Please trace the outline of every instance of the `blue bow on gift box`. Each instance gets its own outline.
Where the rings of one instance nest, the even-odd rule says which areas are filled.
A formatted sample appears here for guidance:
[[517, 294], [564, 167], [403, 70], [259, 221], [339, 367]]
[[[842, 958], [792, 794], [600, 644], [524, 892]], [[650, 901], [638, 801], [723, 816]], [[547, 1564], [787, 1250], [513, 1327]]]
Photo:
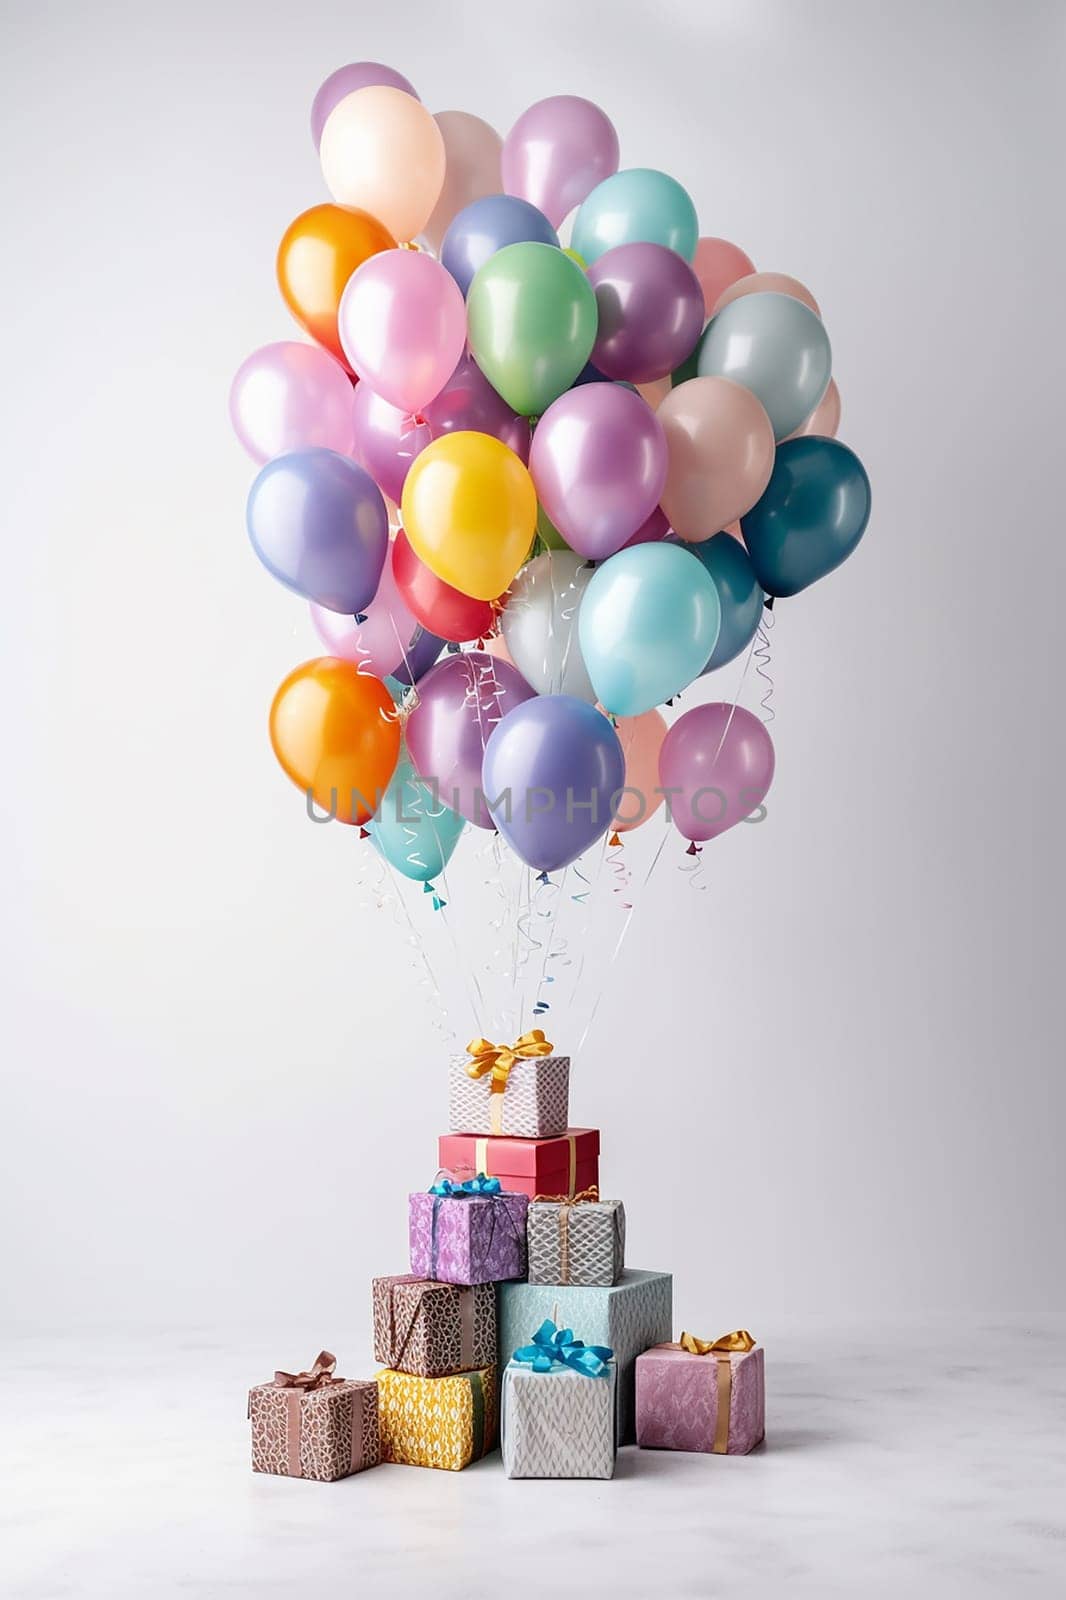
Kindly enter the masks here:
[[501, 1184], [498, 1178], [479, 1173], [476, 1177], [467, 1180], [460, 1184], [447, 1177], [439, 1178], [430, 1188], [428, 1192], [438, 1198], [465, 1198], [498, 1195], [501, 1191]]
[[518, 1362], [531, 1364], [534, 1372], [549, 1372], [555, 1364], [563, 1365], [591, 1378], [607, 1376], [607, 1363], [613, 1359], [614, 1353], [611, 1348], [585, 1344], [575, 1339], [572, 1329], [558, 1329], [552, 1320], [546, 1319], [534, 1335], [532, 1344], [515, 1350], [512, 1359]]

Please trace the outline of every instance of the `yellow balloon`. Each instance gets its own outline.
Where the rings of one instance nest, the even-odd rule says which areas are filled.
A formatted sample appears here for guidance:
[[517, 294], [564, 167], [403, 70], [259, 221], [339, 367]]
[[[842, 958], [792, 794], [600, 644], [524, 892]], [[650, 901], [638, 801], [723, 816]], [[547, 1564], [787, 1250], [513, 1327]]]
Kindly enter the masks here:
[[416, 554], [440, 579], [470, 597], [481, 600], [494, 600], [505, 591], [529, 552], [536, 528], [537, 498], [529, 472], [515, 453], [494, 437], [477, 431], [446, 433], [429, 444], [414, 460], [403, 486], [401, 514], [407, 537]]

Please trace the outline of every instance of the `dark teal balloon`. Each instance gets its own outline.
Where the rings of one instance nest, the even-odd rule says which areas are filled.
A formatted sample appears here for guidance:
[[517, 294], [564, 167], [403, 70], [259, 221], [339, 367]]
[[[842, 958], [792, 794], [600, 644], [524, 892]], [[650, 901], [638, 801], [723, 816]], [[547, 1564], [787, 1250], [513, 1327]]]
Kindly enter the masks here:
[[706, 326], [689, 357], [671, 374], [671, 387], [676, 388], [682, 383], [698, 376], [698, 366], [700, 354], [707, 330]]
[[764, 595], [757, 581], [749, 556], [737, 539], [724, 531], [708, 540], [687, 545], [687, 549], [698, 558], [712, 579], [718, 592], [721, 613], [718, 640], [703, 673], [713, 671], [739, 656], [752, 642], [758, 627], [764, 603]]
[[807, 436], [778, 444], [774, 469], [764, 495], [741, 520], [741, 528], [756, 578], [767, 593], [782, 597], [794, 595], [835, 569], [854, 551], [866, 528], [872, 506], [869, 477], [855, 453], [835, 439]]

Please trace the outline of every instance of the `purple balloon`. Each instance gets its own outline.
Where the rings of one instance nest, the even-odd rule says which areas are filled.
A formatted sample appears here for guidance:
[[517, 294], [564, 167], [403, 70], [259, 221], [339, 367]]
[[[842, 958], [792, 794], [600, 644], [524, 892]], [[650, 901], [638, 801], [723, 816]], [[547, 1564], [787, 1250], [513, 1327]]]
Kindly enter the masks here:
[[708, 703], [689, 710], [670, 728], [660, 750], [659, 769], [661, 786], [671, 792], [671, 819], [685, 839], [704, 841], [715, 837], [751, 815], [758, 808], [769, 789], [774, 774], [775, 758], [771, 737], [761, 720], [743, 707], [723, 703]]
[[412, 96], [416, 100], [420, 98], [406, 77], [387, 65], [374, 62], [350, 63], [334, 71], [321, 85], [314, 98], [311, 113], [311, 130], [315, 149], [319, 148], [325, 123], [330, 113], [338, 103], [348, 95], [364, 88], [378, 86], [393, 87]]
[[504, 192], [522, 198], [538, 208], [556, 228], [573, 209], [581, 204], [596, 186], [619, 170], [619, 143], [617, 134], [607, 115], [593, 103], [579, 96], [563, 95], [540, 100], [522, 113], [503, 142], [501, 165]]
[[526, 200], [508, 194], [491, 194], [475, 200], [458, 212], [449, 225], [441, 244], [440, 261], [456, 281], [463, 294], [467, 295], [476, 272], [493, 255], [508, 245], [520, 242], [538, 242], [559, 248], [558, 235], [544, 215]]
[[492, 801], [492, 815], [501, 834], [525, 863], [541, 871], [559, 870], [575, 860], [606, 831], [616, 811], [625, 779], [625, 758], [615, 729], [603, 714], [585, 702], [568, 695], [546, 695], [528, 701], [507, 713], [489, 738], [483, 762], [483, 788]]
[[626, 542], [624, 548], [629, 548], [639, 544], [665, 541], [671, 532], [667, 517], [660, 507], [656, 506], [648, 518]]
[[452, 375], [436, 398], [423, 408], [422, 414], [433, 438], [455, 431], [475, 431], [492, 435], [510, 448], [524, 463], [528, 462], [530, 446], [530, 425], [527, 418], [516, 415], [488, 381], [469, 353], [464, 353]]
[[385, 495], [399, 504], [407, 473], [414, 459], [433, 437], [427, 424], [416, 422], [411, 415], [380, 397], [366, 382], [360, 381], [356, 386], [352, 402], [352, 419], [354, 436], [353, 453], [356, 460], [371, 476]]
[[420, 625], [406, 649], [405, 660], [393, 671], [392, 676], [403, 685], [417, 684], [435, 663], [445, 645], [445, 641]]
[[701, 284], [691, 266], [675, 251], [653, 242], [632, 242], [608, 250], [589, 267], [587, 276], [596, 294], [599, 327], [591, 358], [597, 368], [610, 378], [644, 384], [669, 375], [690, 357], [703, 331], [705, 306]]
[[290, 589], [330, 610], [353, 615], [365, 609], [376, 595], [389, 545], [387, 511], [379, 489], [366, 472], [352, 460], [322, 447], [280, 455], [261, 469], [252, 486], [247, 504], [247, 528], [255, 551], [268, 570]]
[[404, 729], [412, 765], [423, 778], [437, 781], [440, 801], [477, 826], [490, 829], [495, 826], [482, 793], [482, 761], [487, 740], [506, 713], [535, 695], [516, 668], [486, 652], [474, 651], [445, 656], [418, 683], [417, 702]]
[[592, 560], [603, 560], [622, 548], [658, 506], [665, 482], [668, 462], [666, 437], [654, 413], [638, 393], [614, 383], [589, 383], [563, 394], [549, 406], [535, 429], [528, 465], [544, 512], [574, 551]]

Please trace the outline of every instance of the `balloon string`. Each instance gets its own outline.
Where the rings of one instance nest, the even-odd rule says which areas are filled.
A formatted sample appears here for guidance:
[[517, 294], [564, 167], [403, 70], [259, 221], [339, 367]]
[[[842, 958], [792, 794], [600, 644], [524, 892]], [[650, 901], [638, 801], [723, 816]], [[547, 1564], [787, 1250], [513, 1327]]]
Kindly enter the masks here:
[[457, 1046], [458, 1040], [444, 1001], [442, 989], [424, 946], [412, 920], [398, 885], [398, 879], [394, 870], [384, 857], [377, 856], [378, 878], [369, 891], [374, 897], [377, 910], [390, 910], [395, 926], [403, 926], [397, 913], [401, 914], [409, 935], [404, 941], [417, 958], [411, 962], [417, 974], [420, 961], [423, 974], [416, 980], [428, 995], [434, 1028], [453, 1050]]
[[[535, 1019], [551, 1008], [549, 1003], [541, 998], [542, 990], [550, 983], [554, 982], [554, 975], [549, 976], [548, 971], [551, 960], [559, 904], [563, 897], [568, 870], [564, 867], [561, 879], [557, 885], [549, 878], [539, 884], [535, 898], [534, 914], [547, 921], [542, 947], [544, 952], [538, 981], [533, 996], [533, 1015]], [[539, 909], [547, 905], [547, 909]]]
[[[621, 930], [610, 957], [594, 1004], [576, 1048], [575, 1054], [580, 1054], [586, 1043], [599, 1010], [609, 978], [622, 947], [633, 919], [634, 908], [631, 904], [627, 913]], [[664, 830], [663, 837], [655, 853], [641, 884], [641, 895], [644, 891], [662, 856], [669, 836], [668, 832]]]
[[772, 672], [772, 644], [771, 635], [776, 625], [776, 613], [771, 609], [764, 609], [757, 632], [755, 644], [756, 674], [764, 681], [765, 688], [760, 701], [764, 724], [768, 724], [775, 719], [776, 713], [773, 703], [775, 687]]

